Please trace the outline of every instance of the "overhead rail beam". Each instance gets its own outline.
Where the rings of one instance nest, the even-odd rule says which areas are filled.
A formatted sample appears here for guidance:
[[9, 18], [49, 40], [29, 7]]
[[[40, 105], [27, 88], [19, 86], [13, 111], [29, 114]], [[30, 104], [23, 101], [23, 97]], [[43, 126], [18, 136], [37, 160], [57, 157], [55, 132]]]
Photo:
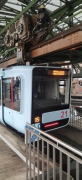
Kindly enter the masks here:
[[0, 63], [0, 68], [4, 68], [12, 65], [17, 64], [17, 57], [13, 57], [7, 61]]
[[20, 12], [8, 25], [7, 23], [7, 26], [0, 31], [0, 35], [2, 35], [13, 23], [17, 20], [29, 9], [36, 3], [40, 0], [33, 0], [23, 9], [24, 10]]
[[[32, 64], [35, 63], [39, 63], [38, 59], [41, 60], [40, 63], [45, 61], [48, 62], [48, 58], [50, 59], [50, 62], [57, 62], [57, 56], [55, 59], [56, 51], [57, 53], [62, 52], [66, 50], [73, 51], [73, 50], [77, 52], [77, 53], [74, 53], [77, 55], [75, 60], [75, 57], [70, 58], [70, 53], [68, 57], [67, 56], [67, 61], [71, 60], [70, 61], [69, 65], [70, 63], [74, 64], [71, 62], [72, 58], [74, 63], [78, 63], [78, 62], [82, 61], [82, 55], [80, 50], [80, 56], [78, 57], [78, 48], [82, 49], [82, 22], [81, 24], [71, 28], [70, 29], [58, 34], [54, 37], [38, 44], [37, 46], [30, 48], [30, 52], [28, 52], [29, 55], [27, 60], [30, 61], [32, 60]], [[0, 61], [0, 68], [2, 67], [6, 67], [12, 65], [17, 64], [17, 58], [16, 55], [14, 59], [10, 57], [9, 58], [9, 59], [7, 58]], [[62, 60], [61, 58], [61, 54], [59, 57], [59, 62], [62, 61], [66, 61], [66, 57], [65, 56]], [[52, 54], [51, 59], [48, 57]], [[75, 50], [76, 48], [77, 50], [77, 51]], [[2, 53], [1, 55], [3, 55]]]
[[81, 24], [74, 27], [68, 30], [61, 33], [60, 33], [54, 37], [41, 43], [35, 47], [31, 48], [30, 51], [30, 56], [32, 59], [38, 57], [49, 54], [55, 52], [60, 51], [73, 47], [78, 46], [82, 44], [82, 22]]

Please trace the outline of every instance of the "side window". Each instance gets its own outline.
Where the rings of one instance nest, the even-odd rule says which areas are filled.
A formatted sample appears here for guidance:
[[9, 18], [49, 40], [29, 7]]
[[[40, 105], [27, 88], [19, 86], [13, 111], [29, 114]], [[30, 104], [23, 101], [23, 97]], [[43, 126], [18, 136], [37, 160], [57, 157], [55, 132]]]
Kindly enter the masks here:
[[[20, 77], [14, 77], [13, 80], [13, 109], [17, 111], [20, 111], [20, 105], [21, 91], [21, 81]], [[11, 94], [12, 96], [12, 93]]]
[[11, 78], [7, 78], [2, 80], [2, 84], [3, 98], [3, 106], [10, 108], [11, 108], [11, 104], [10, 91], [11, 82]]
[[4, 106], [17, 111], [20, 111], [20, 95], [21, 97], [20, 82], [21, 82], [20, 77], [11, 77], [13, 78], [9, 78], [3, 79], [3, 106]]

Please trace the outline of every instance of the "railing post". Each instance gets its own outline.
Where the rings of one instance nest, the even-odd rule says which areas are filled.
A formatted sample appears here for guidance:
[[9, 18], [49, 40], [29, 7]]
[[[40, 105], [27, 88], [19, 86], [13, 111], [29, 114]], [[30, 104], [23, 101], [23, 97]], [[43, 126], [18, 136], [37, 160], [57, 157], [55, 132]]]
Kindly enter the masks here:
[[62, 180], [62, 152], [60, 150], [60, 180]]
[[44, 180], [44, 141], [42, 139], [42, 180]]
[[37, 180], [39, 180], [39, 137], [37, 137], [37, 165], [38, 169]]
[[70, 158], [71, 157], [67, 156], [67, 180], [70, 180]]
[[34, 175], [33, 179], [35, 180], [35, 135], [33, 133], [33, 167]]
[[30, 165], [29, 169], [30, 171], [30, 180], [31, 180], [31, 132], [29, 132], [29, 159]]
[[28, 132], [26, 128], [25, 132], [26, 132], [25, 138], [26, 136], [26, 180], [28, 180]]
[[79, 180], [79, 164], [80, 163], [76, 162], [76, 180]]
[[56, 180], [56, 175], [55, 164], [56, 160], [55, 155], [55, 148], [53, 146], [53, 180]]
[[47, 142], [47, 180], [49, 180], [49, 144]]

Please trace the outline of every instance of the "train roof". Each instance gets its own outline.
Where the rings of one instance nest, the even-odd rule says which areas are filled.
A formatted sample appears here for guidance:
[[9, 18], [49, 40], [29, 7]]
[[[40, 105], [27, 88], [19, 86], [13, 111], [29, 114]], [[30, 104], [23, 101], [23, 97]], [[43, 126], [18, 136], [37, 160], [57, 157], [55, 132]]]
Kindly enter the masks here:
[[40, 68], [53, 68], [64, 69], [68, 69], [70, 68], [60, 67], [54, 66], [56, 67], [52, 66], [24, 66], [20, 65], [22, 66], [14, 66], [3, 69], [4, 68], [0, 68], [0, 71], [9, 70], [10, 69], [14, 70], [19, 69], [34, 69], [35, 67]]

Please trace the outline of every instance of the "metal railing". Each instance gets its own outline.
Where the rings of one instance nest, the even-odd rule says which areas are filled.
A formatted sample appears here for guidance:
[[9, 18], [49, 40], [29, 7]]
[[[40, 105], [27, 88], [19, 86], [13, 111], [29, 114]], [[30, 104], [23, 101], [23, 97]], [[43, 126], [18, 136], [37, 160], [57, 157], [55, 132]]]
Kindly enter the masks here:
[[80, 109], [80, 106], [71, 106], [70, 120], [69, 125], [81, 130], [82, 130], [82, 106]]
[[[82, 172], [82, 152], [72, 147], [56, 138], [34, 127], [27, 123], [26, 124], [26, 131], [25, 135], [26, 145], [26, 180], [42, 180], [81, 180]], [[33, 175], [31, 175], [31, 169], [33, 169]], [[37, 140], [35, 143], [35, 136], [37, 136]], [[33, 143], [31, 143], [31, 136], [33, 140]], [[37, 168], [37, 171], [35, 175], [35, 172], [35, 168]], [[29, 170], [28, 167], [28, 162], [30, 162], [29, 165]]]

